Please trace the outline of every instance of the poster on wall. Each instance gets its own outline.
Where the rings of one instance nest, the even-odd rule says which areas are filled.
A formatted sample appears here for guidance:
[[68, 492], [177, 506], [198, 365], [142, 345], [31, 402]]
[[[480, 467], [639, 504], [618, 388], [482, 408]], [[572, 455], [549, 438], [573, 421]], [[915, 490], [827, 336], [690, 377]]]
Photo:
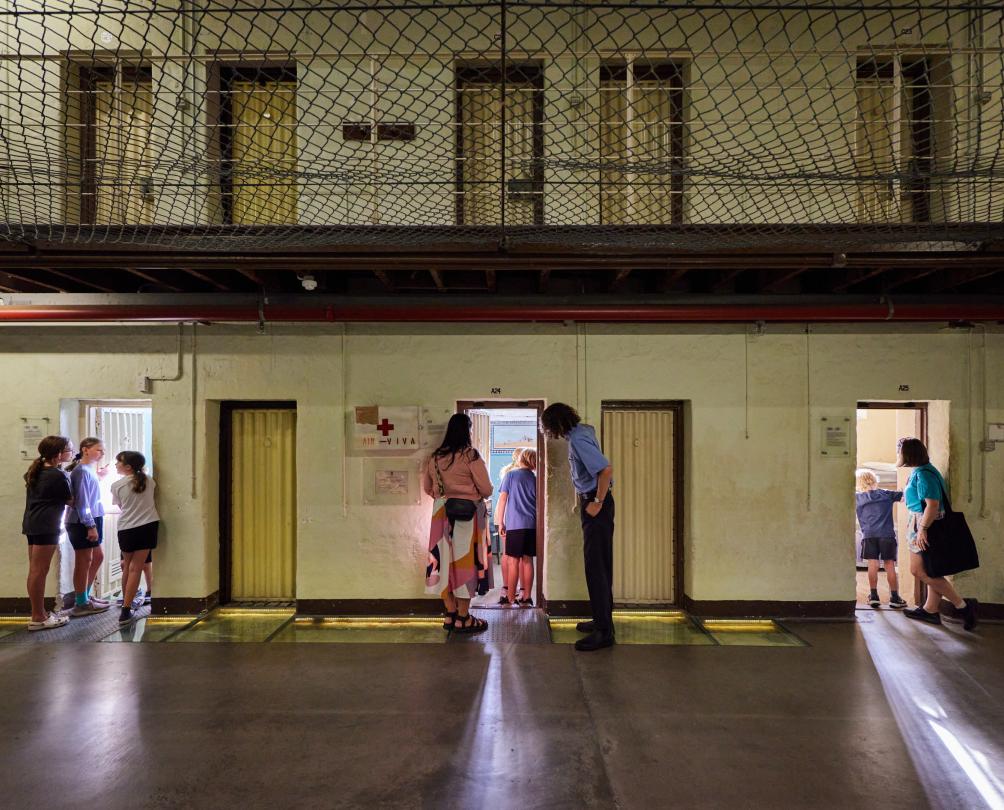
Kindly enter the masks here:
[[19, 444], [21, 459], [33, 459], [37, 457], [39, 442], [50, 433], [49, 428], [49, 418], [45, 417], [39, 418], [21, 417], [21, 431]]
[[418, 505], [421, 501], [421, 487], [420, 482], [421, 458], [363, 458], [363, 504], [371, 506], [409, 506]]
[[352, 446], [355, 453], [368, 454], [412, 452], [420, 450], [420, 406], [372, 406], [355, 406], [352, 437]]

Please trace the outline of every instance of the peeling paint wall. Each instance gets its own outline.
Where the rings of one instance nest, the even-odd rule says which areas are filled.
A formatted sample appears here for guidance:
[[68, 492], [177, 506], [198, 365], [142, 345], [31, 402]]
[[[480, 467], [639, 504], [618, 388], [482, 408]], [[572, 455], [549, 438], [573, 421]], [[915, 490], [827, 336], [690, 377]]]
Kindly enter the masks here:
[[[955, 505], [966, 510], [980, 545], [984, 568], [959, 577], [965, 592], [991, 602], [1004, 602], [1004, 551], [1000, 549], [1004, 447], [986, 457], [986, 503], [980, 504], [979, 411], [970, 418], [969, 406], [979, 404], [979, 361], [970, 388], [969, 335], [926, 326], [815, 327], [778, 326], [757, 337], [741, 326], [347, 325], [343, 360], [341, 325], [313, 327], [272, 325], [260, 336], [252, 325], [199, 327], [196, 367], [195, 496], [193, 490], [191, 327], [186, 327], [184, 375], [180, 381], [155, 383], [153, 399], [154, 452], [164, 529], [158, 555], [158, 596], [204, 596], [218, 589], [218, 468], [220, 400], [296, 400], [298, 409], [298, 598], [311, 599], [421, 598], [429, 506], [362, 506], [362, 460], [344, 457], [345, 423], [342, 404], [420, 405], [444, 415], [461, 399], [487, 399], [496, 387], [505, 399], [539, 398], [576, 404], [585, 420], [599, 424], [602, 400], [660, 399], [685, 400], [685, 591], [697, 600], [851, 600], [854, 593], [853, 445], [847, 457], [822, 457], [821, 419], [853, 422], [858, 399], [943, 400], [950, 416], [951, 482]], [[23, 595], [26, 557], [20, 530], [25, 465], [18, 457], [19, 416], [49, 416], [58, 425], [60, 398], [136, 398], [139, 375], [171, 377], [175, 370], [177, 334], [171, 327], [22, 327], [0, 330], [0, 353], [5, 383], [0, 393], [0, 415], [13, 445], [0, 478], [0, 505], [6, 518], [0, 539], [0, 598]], [[548, 447], [545, 588], [550, 599], [585, 599], [580, 534], [563, 442]], [[1004, 388], [996, 371], [1004, 361], [1004, 338], [995, 331], [988, 336], [988, 421], [1004, 421]], [[973, 487], [968, 487], [969, 453], [975, 453]]]

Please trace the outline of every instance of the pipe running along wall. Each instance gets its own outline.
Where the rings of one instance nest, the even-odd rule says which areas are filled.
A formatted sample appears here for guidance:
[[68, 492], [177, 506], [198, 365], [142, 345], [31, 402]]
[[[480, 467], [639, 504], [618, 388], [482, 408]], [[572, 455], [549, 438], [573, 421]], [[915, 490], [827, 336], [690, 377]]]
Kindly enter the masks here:
[[0, 306], [0, 323], [93, 322], [136, 322], [159, 323], [195, 322], [465, 322], [623, 322], [646, 323], [697, 322], [781, 322], [982, 321], [1004, 321], [1004, 303], [911, 303], [894, 305], [889, 299], [872, 303], [826, 304], [706, 304], [643, 305], [591, 304], [529, 305], [456, 304], [325, 304], [203, 305], [29, 305]]

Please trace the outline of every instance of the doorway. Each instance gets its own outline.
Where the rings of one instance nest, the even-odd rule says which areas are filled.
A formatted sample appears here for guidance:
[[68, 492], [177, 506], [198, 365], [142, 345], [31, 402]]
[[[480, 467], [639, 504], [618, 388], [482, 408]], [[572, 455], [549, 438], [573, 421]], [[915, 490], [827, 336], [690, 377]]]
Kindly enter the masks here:
[[225, 604], [235, 602], [291, 602], [295, 600], [296, 560], [296, 408], [295, 402], [223, 402], [221, 406], [221, 478], [220, 603]]
[[494, 588], [486, 595], [475, 599], [471, 604], [476, 607], [497, 607], [501, 591], [502, 577], [501, 558], [504, 551], [504, 540], [499, 536], [495, 523], [494, 507], [497, 503], [499, 490], [507, 466], [513, 463], [514, 451], [524, 448], [534, 449], [537, 455], [536, 484], [536, 554], [533, 566], [533, 598], [535, 607], [546, 608], [543, 581], [546, 534], [544, 530], [545, 498], [544, 473], [546, 469], [546, 446], [539, 429], [539, 417], [545, 406], [544, 400], [478, 401], [469, 400], [457, 402], [457, 410], [468, 414], [472, 420], [472, 440], [474, 446], [486, 461], [493, 486], [493, 495], [489, 502], [489, 523], [494, 570]]
[[[897, 441], [903, 437], [916, 437], [929, 447], [928, 414], [928, 402], [886, 402], [866, 401], [857, 403], [856, 434], [856, 470], [869, 472], [874, 478], [878, 489], [903, 491], [912, 471], [897, 466]], [[917, 605], [923, 602], [921, 583], [909, 573], [908, 513], [902, 500], [893, 506], [893, 517], [897, 541], [897, 574], [900, 594], [906, 599], [912, 598]], [[859, 525], [856, 521], [855, 534], [855, 561], [856, 609], [869, 609], [869, 586], [866, 561], [862, 559], [862, 534]], [[886, 568], [891, 562], [879, 562], [877, 588], [882, 606], [888, 606], [890, 595]]]
[[[115, 457], [124, 450], [138, 451], [146, 457], [146, 472], [153, 476], [152, 439], [152, 402], [148, 400], [117, 399], [99, 400], [76, 400], [76, 423], [71, 430], [78, 438], [95, 437], [101, 440], [105, 448], [105, 454], [99, 469], [99, 483], [102, 503], [105, 511], [103, 527], [104, 539], [104, 558], [97, 573], [93, 589], [95, 595], [101, 598], [109, 597], [121, 588], [121, 558], [118, 551], [117, 532], [119, 509], [112, 504], [111, 486], [122, 477], [115, 472]], [[59, 593], [64, 594], [72, 593], [73, 552], [64, 532], [60, 538], [59, 555]], [[68, 420], [66, 427], [71, 428], [72, 420]]]
[[614, 549], [614, 604], [618, 607], [667, 607], [679, 605], [683, 591], [682, 529], [683, 525], [682, 485], [683, 477], [683, 403], [674, 401], [604, 401], [602, 405], [602, 447], [614, 470], [614, 491], [616, 499], [616, 525]]

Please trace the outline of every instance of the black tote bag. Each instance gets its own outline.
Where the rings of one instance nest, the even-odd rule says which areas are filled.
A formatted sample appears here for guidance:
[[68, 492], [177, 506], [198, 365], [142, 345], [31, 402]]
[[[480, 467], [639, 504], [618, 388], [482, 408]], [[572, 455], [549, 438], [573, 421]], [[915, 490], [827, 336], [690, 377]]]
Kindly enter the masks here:
[[925, 571], [929, 577], [941, 577], [979, 568], [979, 557], [973, 536], [963, 513], [952, 510], [946, 491], [941, 485], [945, 509], [943, 517], [935, 521], [927, 530], [928, 548], [921, 552]]

